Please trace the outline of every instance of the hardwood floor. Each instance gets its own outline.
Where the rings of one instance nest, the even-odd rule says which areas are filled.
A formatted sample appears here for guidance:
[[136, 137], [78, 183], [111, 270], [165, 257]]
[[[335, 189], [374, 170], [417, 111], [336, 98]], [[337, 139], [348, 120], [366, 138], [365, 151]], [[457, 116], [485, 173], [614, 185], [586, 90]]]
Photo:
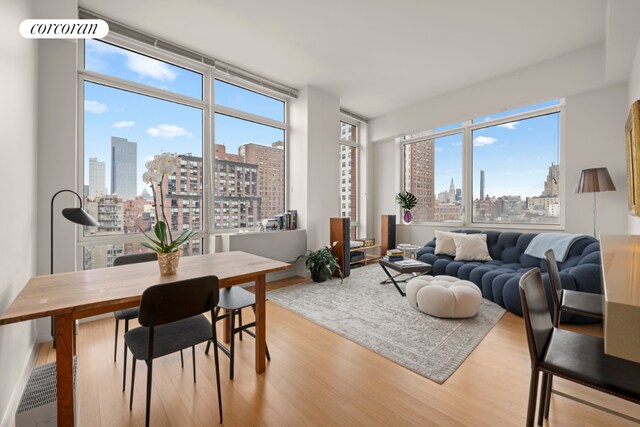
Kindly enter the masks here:
[[[515, 426], [524, 424], [530, 371], [529, 358], [522, 319], [510, 313], [506, 314], [456, 372], [443, 385], [439, 385], [270, 302], [267, 306], [267, 338], [272, 358], [264, 375], [256, 375], [254, 368], [254, 342], [250, 337], [237, 342], [235, 380], [228, 380], [229, 359], [220, 352], [224, 426]], [[121, 391], [122, 354], [113, 362], [114, 320], [105, 319], [81, 325], [77, 345], [79, 360], [77, 399], [80, 426], [136, 426], [144, 424], [146, 367], [140, 363], [137, 370], [133, 412], [128, 409], [130, 370], [125, 394]], [[190, 351], [185, 352], [185, 368], [181, 370], [179, 354], [154, 361], [151, 423], [155, 426], [210, 426], [218, 423], [213, 357], [204, 355], [204, 344], [196, 352], [197, 384], [193, 383]], [[625, 420], [553, 394], [549, 426], [618, 426], [635, 425]], [[553, 385], [561, 391], [636, 417], [640, 416], [639, 406], [557, 379]], [[55, 361], [55, 351], [48, 342], [41, 346], [37, 364]], [[601, 325], [571, 328], [584, 333], [601, 334]], [[271, 288], [296, 284], [296, 279], [270, 284]], [[248, 322], [250, 310], [244, 310]]]

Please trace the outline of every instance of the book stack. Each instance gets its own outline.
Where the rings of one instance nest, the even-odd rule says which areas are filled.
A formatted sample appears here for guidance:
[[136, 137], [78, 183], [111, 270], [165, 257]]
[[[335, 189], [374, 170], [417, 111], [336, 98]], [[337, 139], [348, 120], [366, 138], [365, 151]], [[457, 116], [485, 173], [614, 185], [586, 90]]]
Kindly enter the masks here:
[[358, 246], [362, 246], [367, 247], [376, 245], [375, 244], [375, 239], [373, 238], [360, 238], [362, 239], [358, 239], [351, 241], [360, 245]]
[[397, 249], [387, 250], [386, 254], [383, 259], [387, 261], [392, 262], [402, 261], [404, 258], [404, 252], [401, 250]]
[[297, 210], [289, 210], [283, 214], [283, 229], [288, 230], [293, 230], [297, 229]]

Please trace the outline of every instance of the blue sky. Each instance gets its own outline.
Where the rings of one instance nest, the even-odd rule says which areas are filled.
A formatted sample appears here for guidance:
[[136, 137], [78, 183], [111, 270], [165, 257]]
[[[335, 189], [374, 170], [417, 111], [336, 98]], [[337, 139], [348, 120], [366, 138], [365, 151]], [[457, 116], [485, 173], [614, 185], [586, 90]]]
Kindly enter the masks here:
[[[485, 193], [491, 196], [518, 195], [525, 197], [532, 196], [539, 196], [543, 190], [549, 166], [559, 161], [559, 113], [478, 129], [472, 133], [473, 145], [472, 159], [473, 167], [473, 183], [474, 199], [479, 196], [480, 169], [485, 171]], [[462, 134], [458, 134], [435, 139], [435, 192], [448, 191], [451, 178], [453, 177], [456, 188], [462, 188]], [[476, 123], [550, 105], [556, 105], [557, 101], [552, 102], [475, 119]]]
[[[88, 82], [84, 86], [85, 183], [88, 184], [88, 159], [93, 156], [106, 163], [106, 187], [110, 192], [110, 149], [112, 136], [122, 137], [137, 143], [138, 194], [146, 187], [141, 178], [145, 170], [144, 163], [160, 152], [190, 153], [196, 156], [202, 156], [203, 120], [207, 120], [201, 109]], [[85, 51], [85, 65], [87, 69], [195, 98], [202, 99], [202, 78], [201, 74], [119, 48], [99, 41], [87, 39]], [[221, 115], [215, 117], [216, 143], [225, 145], [228, 153], [236, 153], [240, 145], [251, 142], [267, 145], [284, 138], [283, 130]], [[221, 81], [215, 81], [215, 99], [216, 103], [276, 120], [284, 120], [284, 103]]]

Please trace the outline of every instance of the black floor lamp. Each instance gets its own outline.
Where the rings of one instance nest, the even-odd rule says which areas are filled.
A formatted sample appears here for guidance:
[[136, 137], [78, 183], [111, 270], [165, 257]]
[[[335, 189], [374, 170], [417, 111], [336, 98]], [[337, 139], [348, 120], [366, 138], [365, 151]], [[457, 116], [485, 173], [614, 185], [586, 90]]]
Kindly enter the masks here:
[[580, 173], [575, 189], [575, 193], [593, 193], [593, 211], [594, 233], [594, 238], [597, 238], [597, 213], [596, 196], [598, 192], [611, 191], [615, 191], [616, 189], [614, 184], [606, 167], [583, 169]]
[[[78, 199], [80, 203], [80, 207], [69, 208], [65, 208], [61, 211], [63, 216], [70, 221], [76, 224], [88, 226], [97, 226], [100, 224], [83, 209], [83, 204], [82, 199], [79, 194], [74, 191], [66, 189], [62, 189], [54, 194], [51, 200], [51, 208], [50, 212], [51, 224], [51, 237], [50, 242], [51, 246], [50, 250], [51, 274], [55, 273], [54, 272], [54, 210], [53, 212], [55, 198], [61, 193], [66, 192], [73, 193]], [[53, 340], [53, 347], [55, 348], [56, 343], [55, 328], [55, 318], [51, 317], [51, 332]]]

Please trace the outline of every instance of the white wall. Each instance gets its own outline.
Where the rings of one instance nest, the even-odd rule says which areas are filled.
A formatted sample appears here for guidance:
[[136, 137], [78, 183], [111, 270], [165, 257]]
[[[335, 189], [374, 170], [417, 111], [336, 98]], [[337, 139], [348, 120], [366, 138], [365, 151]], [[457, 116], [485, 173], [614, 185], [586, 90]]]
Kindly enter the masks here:
[[[566, 98], [565, 118], [562, 126], [563, 140], [561, 159], [563, 166], [562, 182], [565, 199], [565, 232], [593, 234], [592, 195], [574, 195], [573, 191], [579, 171], [583, 168], [605, 166], [609, 169], [618, 192], [599, 194], [599, 233], [626, 233], [626, 173], [624, 131], [624, 121], [626, 117], [626, 86], [604, 87], [604, 50], [602, 44], [588, 49], [546, 62], [393, 112], [370, 122], [374, 171], [374, 214], [375, 234], [380, 237], [380, 214], [398, 214], [398, 209], [393, 197], [400, 189], [400, 150], [393, 138], [399, 135], [445, 125], [504, 110], [533, 104], [555, 98]], [[397, 230], [397, 242], [422, 244], [433, 238], [433, 228], [446, 228], [415, 225], [401, 226]]]
[[337, 97], [312, 86], [300, 90], [298, 99], [291, 101], [290, 108], [291, 115], [290, 154], [290, 208], [298, 210], [301, 226], [307, 229], [307, 245], [311, 250], [329, 244], [329, 217], [339, 216], [339, 101]]
[[[3, 166], [0, 170], [0, 179], [3, 183], [4, 200], [0, 215], [5, 249], [0, 259], [0, 313], [4, 311], [28, 280], [36, 271], [36, 215], [38, 204], [36, 197], [37, 154], [37, 42], [23, 39], [18, 32], [18, 26], [21, 21], [32, 17], [33, 7], [32, 3], [13, 0], [0, 0], [0, 54], [2, 58], [0, 65], [3, 101], [0, 105], [0, 115], [3, 125], [2, 145]], [[34, 321], [0, 326], [0, 425], [12, 425], [14, 411], [20, 397], [25, 375], [30, 367], [36, 344], [36, 331]]]
[[[629, 78], [628, 91], [627, 106], [630, 107], [631, 103], [639, 99], [640, 99], [640, 40], [637, 46], [633, 68]], [[640, 234], [640, 217], [628, 215], [628, 230], [629, 234]]]

